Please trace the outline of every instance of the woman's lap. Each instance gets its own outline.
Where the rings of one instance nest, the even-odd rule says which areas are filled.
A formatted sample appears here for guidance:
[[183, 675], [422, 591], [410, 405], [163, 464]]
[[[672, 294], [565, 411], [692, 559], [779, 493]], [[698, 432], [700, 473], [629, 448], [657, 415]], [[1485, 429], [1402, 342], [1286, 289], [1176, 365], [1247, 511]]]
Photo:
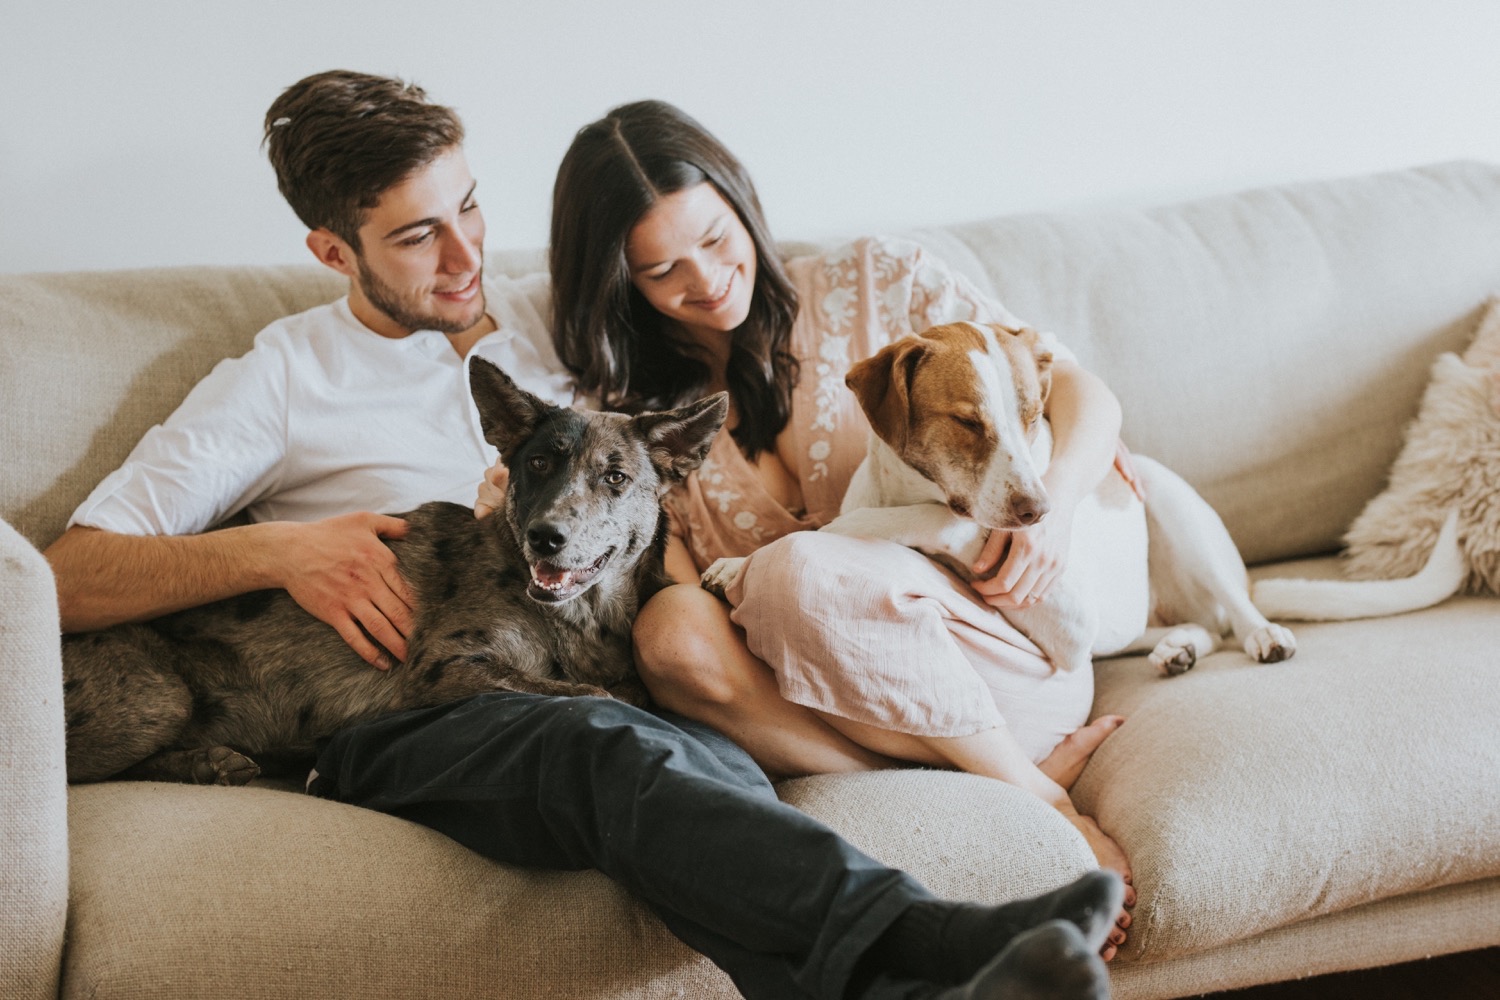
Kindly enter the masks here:
[[1058, 742], [1086, 721], [1092, 702], [1092, 676], [1087, 672], [1056, 672], [1032, 642], [981, 601], [962, 581], [919, 553], [892, 543], [819, 532], [796, 532], [754, 552], [728, 593], [734, 622], [744, 629], [750, 650], [775, 670], [783, 696], [801, 705], [868, 724], [923, 736], [958, 737], [1005, 724], [1034, 761], [1045, 757]]

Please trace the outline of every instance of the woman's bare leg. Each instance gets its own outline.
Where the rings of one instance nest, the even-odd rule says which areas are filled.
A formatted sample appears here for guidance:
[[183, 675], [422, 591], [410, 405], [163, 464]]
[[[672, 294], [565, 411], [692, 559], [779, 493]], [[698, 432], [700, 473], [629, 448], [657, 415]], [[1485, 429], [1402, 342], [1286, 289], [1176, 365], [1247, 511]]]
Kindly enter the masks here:
[[[1093, 818], [1078, 813], [1065, 789], [1028, 758], [1007, 728], [999, 727], [963, 737], [926, 737], [892, 731], [819, 712], [828, 724], [859, 744], [887, 756], [936, 767], [952, 768], [990, 777], [1027, 790], [1058, 810], [1083, 836], [1101, 866], [1116, 871], [1127, 881], [1126, 906], [1134, 906], [1135, 897], [1128, 858], [1117, 842], [1107, 835]], [[1124, 939], [1131, 916], [1123, 911], [1117, 919], [1117, 940], [1112, 938], [1111, 945], [1116, 948]], [[1107, 949], [1106, 960], [1114, 955]]]
[[729, 619], [730, 607], [700, 587], [676, 584], [658, 593], [642, 608], [634, 628], [635, 659], [642, 678], [658, 705], [714, 727], [743, 747], [770, 776], [784, 777], [900, 767], [899, 763], [858, 744], [829, 725], [812, 710], [782, 699], [773, 671], [747, 649], [742, 631]]

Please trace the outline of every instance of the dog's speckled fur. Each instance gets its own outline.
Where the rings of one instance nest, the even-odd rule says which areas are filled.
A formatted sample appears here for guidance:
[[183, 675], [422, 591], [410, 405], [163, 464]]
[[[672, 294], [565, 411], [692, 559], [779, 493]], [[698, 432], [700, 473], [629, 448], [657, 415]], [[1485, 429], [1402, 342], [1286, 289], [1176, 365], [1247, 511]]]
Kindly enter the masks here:
[[[434, 705], [493, 690], [613, 696], [641, 704], [646, 694], [633, 670], [629, 631], [640, 604], [667, 582], [661, 565], [666, 533], [660, 497], [702, 461], [728, 409], [724, 394], [666, 413], [636, 415], [578, 412], [549, 405], [517, 387], [497, 367], [475, 358], [470, 382], [488, 440], [498, 448], [511, 473], [504, 512], [478, 521], [469, 508], [435, 501], [402, 516], [411, 524], [405, 539], [389, 542], [416, 600], [406, 662], [384, 672], [369, 666], [328, 626], [301, 609], [284, 591], [260, 591], [134, 625], [64, 637], [68, 780], [91, 781], [114, 777], [240, 784], [256, 776], [260, 763], [299, 761], [311, 752], [317, 740], [355, 722], [395, 710]], [[565, 593], [549, 592], [531, 569], [540, 563], [543, 582], [571, 569]]]

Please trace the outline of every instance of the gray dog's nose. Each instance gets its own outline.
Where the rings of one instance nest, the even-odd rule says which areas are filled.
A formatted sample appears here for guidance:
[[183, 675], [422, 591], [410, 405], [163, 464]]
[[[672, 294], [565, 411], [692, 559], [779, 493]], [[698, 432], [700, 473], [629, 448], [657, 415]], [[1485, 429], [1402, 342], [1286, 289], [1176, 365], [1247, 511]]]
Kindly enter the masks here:
[[567, 536], [558, 526], [544, 523], [531, 526], [527, 530], [527, 539], [529, 547], [538, 555], [549, 556], [555, 554], [563, 548], [567, 541]]

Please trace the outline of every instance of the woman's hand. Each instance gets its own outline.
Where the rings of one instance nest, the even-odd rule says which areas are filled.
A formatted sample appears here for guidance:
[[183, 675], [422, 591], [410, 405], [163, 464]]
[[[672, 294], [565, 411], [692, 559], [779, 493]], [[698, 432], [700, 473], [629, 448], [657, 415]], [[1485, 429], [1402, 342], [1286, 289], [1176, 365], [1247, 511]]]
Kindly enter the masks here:
[[[978, 578], [971, 584], [989, 606], [1002, 610], [1030, 607], [1044, 598], [1066, 567], [1071, 537], [1072, 509], [1055, 509], [1037, 524], [1024, 530], [1012, 531], [995, 530], [991, 532], [973, 568]], [[987, 576], [991, 568], [1003, 558], [992, 576]]]
[[475, 518], [485, 518], [503, 506], [508, 480], [508, 471], [502, 462], [498, 461], [487, 470], [479, 487], [476, 501], [474, 505]]

